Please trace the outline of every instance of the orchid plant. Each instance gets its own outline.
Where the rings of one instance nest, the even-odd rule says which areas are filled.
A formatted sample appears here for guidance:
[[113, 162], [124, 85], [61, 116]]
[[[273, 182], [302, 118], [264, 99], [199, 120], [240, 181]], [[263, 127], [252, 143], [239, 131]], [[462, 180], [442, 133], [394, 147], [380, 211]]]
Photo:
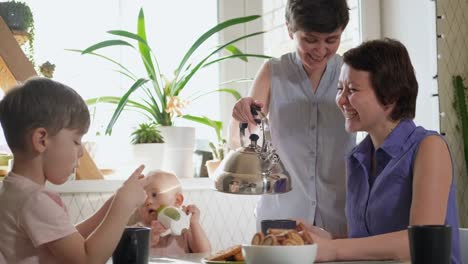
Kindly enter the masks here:
[[[140, 8], [136, 33], [122, 30], [113, 30], [106, 32], [121, 39], [106, 40], [93, 45], [83, 50], [71, 50], [85, 54], [91, 54], [107, 60], [118, 67], [118, 72], [131, 79], [132, 84], [121, 97], [109, 96], [94, 98], [87, 100], [88, 105], [99, 103], [111, 103], [117, 106], [106, 128], [106, 134], [110, 134], [121, 113], [125, 109], [131, 109], [136, 110], [145, 115], [150, 121], [163, 126], [173, 126], [175, 117], [180, 117], [204, 124], [210, 123], [206, 118], [183, 114], [182, 110], [190, 101], [180, 97], [181, 91], [186, 87], [194, 75], [204, 68], [224, 60], [237, 59], [248, 61], [249, 56], [263, 59], [271, 57], [259, 54], [245, 54], [233, 44], [239, 41], [262, 34], [262, 31], [241, 36], [218, 46], [199, 60], [194, 59], [194, 54], [205, 41], [215, 34], [229, 27], [249, 22], [259, 18], [259, 15], [248, 16], [231, 19], [220, 23], [202, 34], [191, 46], [183, 57], [174, 73], [174, 78], [170, 80], [164, 77], [158, 64], [156, 57], [147, 40], [144, 11]], [[146, 70], [145, 76], [138, 76], [125, 66], [113, 59], [97, 53], [99, 50], [112, 46], [124, 46], [137, 51]], [[211, 91], [203, 91], [203, 95], [215, 92], [224, 92], [232, 94], [238, 100], [241, 96], [236, 90], [228, 88], [221, 88]], [[137, 90], [142, 90], [144, 97], [137, 99], [132, 97]], [[226, 50], [228, 55], [215, 57], [221, 50]]]

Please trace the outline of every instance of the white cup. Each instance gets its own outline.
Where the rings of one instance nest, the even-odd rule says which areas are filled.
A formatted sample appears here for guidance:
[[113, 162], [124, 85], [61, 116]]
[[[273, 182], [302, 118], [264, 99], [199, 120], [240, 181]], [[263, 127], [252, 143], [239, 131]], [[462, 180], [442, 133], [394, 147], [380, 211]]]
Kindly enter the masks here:
[[158, 210], [158, 216], [157, 220], [168, 230], [161, 234], [162, 237], [166, 236], [170, 234], [178, 236], [182, 234], [183, 231], [189, 228], [190, 222], [190, 216], [185, 213], [184, 211], [179, 208], [171, 206], [161, 206]]

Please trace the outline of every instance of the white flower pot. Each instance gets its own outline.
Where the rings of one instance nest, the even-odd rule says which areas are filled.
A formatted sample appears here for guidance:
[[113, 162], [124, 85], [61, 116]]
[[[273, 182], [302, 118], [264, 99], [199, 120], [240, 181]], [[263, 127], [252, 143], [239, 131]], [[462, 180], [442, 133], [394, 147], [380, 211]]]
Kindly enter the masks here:
[[155, 170], [159, 170], [163, 169], [164, 160], [165, 154], [165, 143], [148, 143], [144, 144], [136, 144], [132, 145], [133, 154], [134, 166], [137, 166], [141, 164], [145, 164], [145, 171], [147, 172]]
[[193, 178], [194, 174], [193, 160], [193, 156], [195, 145], [195, 127], [162, 126], [160, 129], [166, 143], [165, 154], [163, 169], [174, 173], [178, 178]]

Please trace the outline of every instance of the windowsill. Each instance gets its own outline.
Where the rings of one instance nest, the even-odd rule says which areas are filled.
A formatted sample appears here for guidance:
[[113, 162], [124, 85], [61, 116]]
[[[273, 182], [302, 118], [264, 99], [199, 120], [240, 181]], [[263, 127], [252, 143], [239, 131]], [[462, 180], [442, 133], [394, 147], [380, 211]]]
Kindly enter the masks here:
[[[55, 185], [48, 183], [47, 187], [52, 190], [59, 193], [85, 193], [108, 192], [113, 192], [120, 188], [124, 182], [124, 180], [76, 180], [72, 181], [69, 181], [61, 185]], [[214, 185], [212, 180], [208, 178], [184, 178], [180, 179], [182, 186], [182, 190], [214, 190]]]

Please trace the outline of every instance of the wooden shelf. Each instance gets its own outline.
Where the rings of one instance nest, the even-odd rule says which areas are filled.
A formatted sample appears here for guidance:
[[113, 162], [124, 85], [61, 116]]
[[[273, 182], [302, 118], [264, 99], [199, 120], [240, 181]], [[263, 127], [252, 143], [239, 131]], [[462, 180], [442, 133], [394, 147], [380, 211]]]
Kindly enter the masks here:
[[29, 41], [30, 35], [30, 34], [25, 31], [22, 31], [12, 30], [13, 35], [16, 40], [20, 46], [24, 44]]
[[[6, 92], [12, 87], [16, 85], [18, 82], [22, 82], [33, 76], [38, 76], [34, 68], [34, 67], [25, 55], [13, 33], [0, 16], [0, 85], [0, 89]], [[24, 36], [26, 32], [22, 33], [18, 32], [18, 35]]]

